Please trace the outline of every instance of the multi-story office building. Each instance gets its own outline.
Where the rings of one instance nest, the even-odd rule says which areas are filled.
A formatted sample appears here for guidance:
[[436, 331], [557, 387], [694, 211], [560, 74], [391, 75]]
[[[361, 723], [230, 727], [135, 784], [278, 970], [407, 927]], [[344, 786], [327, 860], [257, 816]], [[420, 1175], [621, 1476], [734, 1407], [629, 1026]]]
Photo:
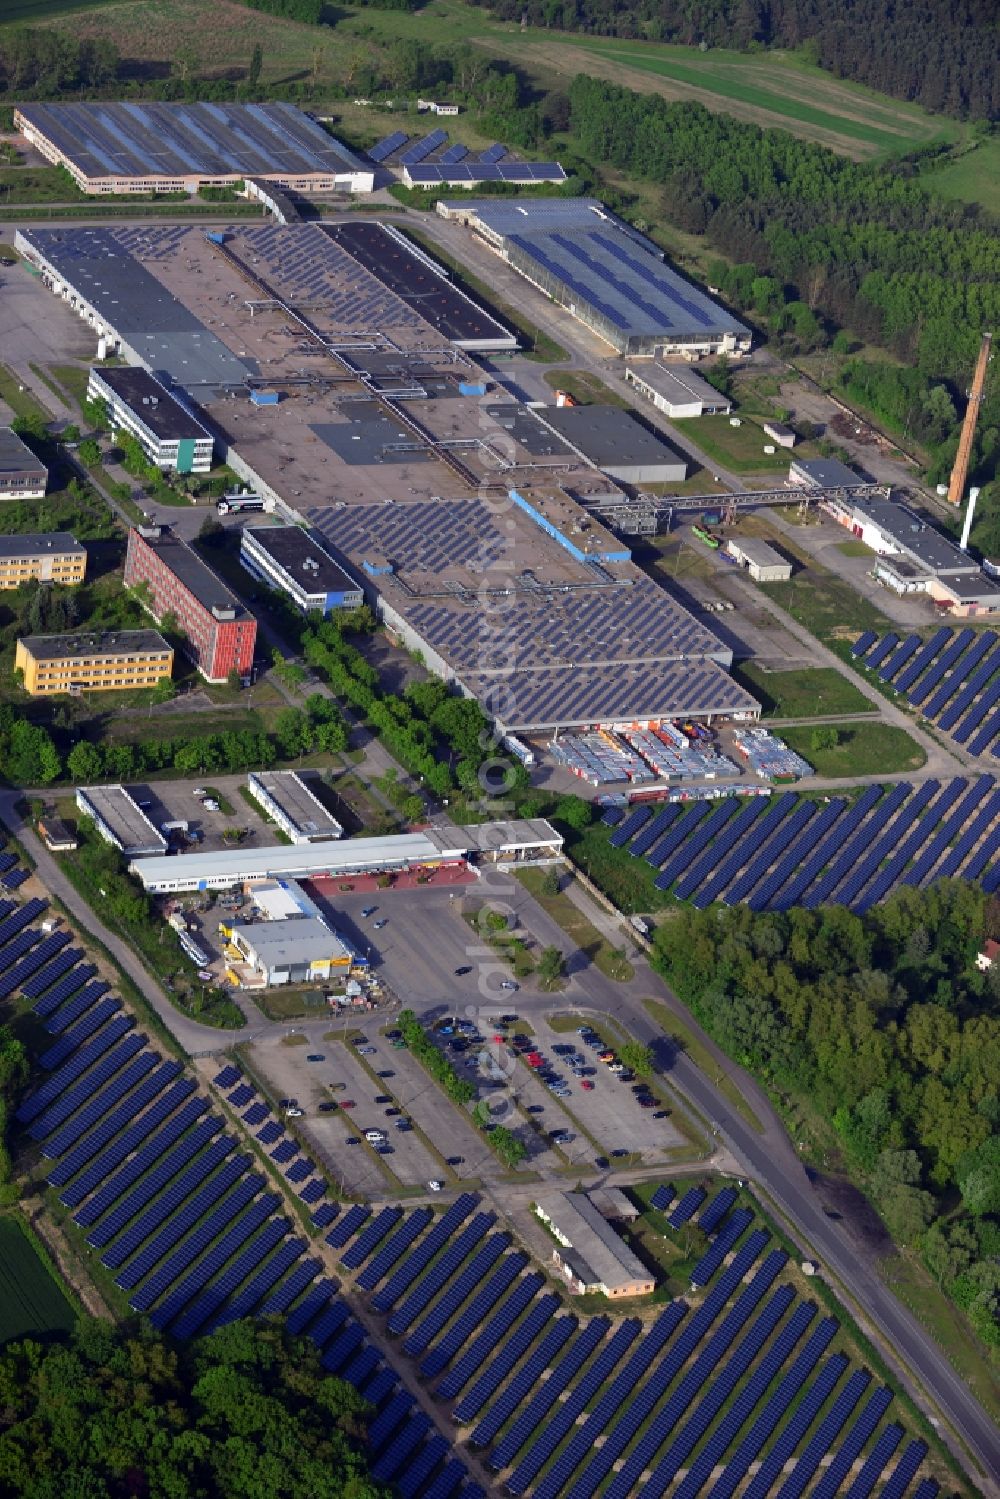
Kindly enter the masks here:
[[31, 696], [86, 691], [122, 690], [153, 687], [172, 674], [173, 652], [166, 640], [153, 629], [116, 632], [31, 636], [17, 640], [14, 668], [22, 671], [24, 688]]
[[143, 369], [126, 367], [104, 367], [90, 369], [87, 393], [90, 400], [102, 400], [106, 403], [112, 430], [127, 432], [139, 442], [149, 462], [162, 469], [180, 473], [209, 473], [212, 464], [213, 439], [206, 429], [160, 381]]
[[14, 589], [30, 580], [51, 583], [76, 584], [83, 581], [86, 573], [87, 555], [86, 548], [69, 533], [29, 533], [0, 536], [0, 590]]
[[309, 532], [297, 525], [245, 528], [241, 535], [240, 562], [245, 569], [268, 586], [286, 593], [305, 614], [316, 610], [324, 615], [334, 610], [359, 608], [364, 602], [363, 591], [314, 539]]
[[124, 574], [126, 586], [148, 585], [150, 610], [158, 621], [168, 614], [174, 615], [185, 637], [186, 650], [206, 680], [222, 683], [234, 669], [242, 678], [249, 675], [254, 660], [256, 621], [235, 594], [185, 542], [163, 527], [152, 527], [130, 531]]
[[23, 499], [43, 497], [46, 491], [48, 475], [46, 467], [16, 433], [10, 427], [0, 427], [0, 498], [18, 498]]

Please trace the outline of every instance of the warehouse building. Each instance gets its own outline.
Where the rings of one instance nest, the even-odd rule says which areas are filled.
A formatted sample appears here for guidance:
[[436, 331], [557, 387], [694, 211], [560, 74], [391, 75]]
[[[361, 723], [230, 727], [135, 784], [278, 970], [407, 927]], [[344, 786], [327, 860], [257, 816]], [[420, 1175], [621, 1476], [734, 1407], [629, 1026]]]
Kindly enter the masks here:
[[791, 564], [773, 547], [765, 541], [749, 538], [731, 538], [726, 544], [726, 552], [739, 564], [747, 570], [754, 581], [764, 583], [789, 581], [792, 571]]
[[112, 432], [125, 431], [138, 441], [149, 463], [161, 469], [181, 474], [210, 472], [214, 446], [212, 437], [176, 397], [158, 380], [142, 368], [103, 367], [90, 369], [87, 394], [89, 400], [102, 400], [106, 403]]
[[730, 399], [717, 390], [699, 375], [684, 367], [667, 366], [656, 360], [626, 367], [625, 380], [670, 419], [692, 418], [708, 414], [727, 414], [733, 409]]
[[812, 490], [828, 489], [867, 490], [871, 488], [870, 484], [844, 463], [836, 459], [825, 458], [817, 459], [798, 459], [792, 460], [789, 470], [789, 484]]
[[53, 533], [26, 533], [0, 536], [0, 590], [14, 589], [31, 580], [70, 585], [84, 582], [87, 562], [86, 548], [69, 533], [57, 532]]
[[545, 862], [560, 856], [564, 839], [543, 818], [505, 823], [460, 827], [445, 823], [417, 833], [347, 839], [337, 842], [265, 848], [184, 853], [175, 857], [137, 858], [131, 869], [149, 893], [159, 894], [204, 889], [226, 889], [262, 881], [295, 879], [336, 881], [353, 876], [398, 871], [432, 871], [443, 866]]
[[164, 527], [130, 530], [124, 573], [125, 586], [148, 585], [151, 596], [151, 611], [158, 620], [168, 613], [175, 616], [184, 634], [186, 650], [202, 675], [210, 682], [224, 682], [233, 670], [243, 677], [249, 676], [254, 660], [256, 621], [235, 594], [230, 590], [187, 544]]
[[264, 771], [248, 775], [247, 785], [249, 793], [294, 845], [318, 843], [342, 837], [344, 829], [308, 787], [298, 773], [293, 771]]
[[166, 855], [167, 840], [156, 828], [129, 792], [121, 784], [99, 787], [77, 788], [76, 805], [81, 815], [92, 819], [101, 837], [129, 858], [149, 858]]
[[584, 1192], [544, 1193], [535, 1203], [535, 1211], [560, 1246], [552, 1250], [552, 1259], [574, 1292], [581, 1294], [600, 1293], [612, 1299], [650, 1295], [656, 1287], [654, 1278]]
[[600, 336], [623, 357], [677, 354], [694, 359], [725, 353], [731, 357], [750, 353], [751, 331], [704, 292], [665, 263], [662, 250], [593, 199], [536, 199], [438, 201], [439, 214], [466, 223], [517, 271]]
[[254, 887], [252, 896], [258, 919], [251, 923], [221, 922], [219, 928], [226, 940], [224, 955], [231, 965], [231, 975], [244, 987], [273, 987], [291, 983], [312, 983], [348, 976], [357, 967], [367, 967], [367, 960], [359, 956], [345, 938], [331, 928], [315, 904], [294, 880], [281, 880]]
[[562, 406], [534, 412], [539, 420], [552, 429], [580, 456], [614, 479], [631, 484], [683, 482], [687, 471], [686, 462], [661, 438], [647, 428], [627, 409], [610, 406]]
[[51, 635], [22, 637], [16, 644], [15, 669], [22, 672], [24, 690], [31, 696], [89, 691], [120, 691], [154, 687], [172, 675], [173, 650], [158, 632], [151, 630]]
[[296, 525], [265, 527], [245, 527], [241, 533], [240, 563], [249, 573], [267, 586], [287, 594], [304, 614], [317, 611], [325, 615], [339, 609], [355, 609], [364, 604], [364, 591], [329, 555], [308, 531]]
[[14, 126], [50, 162], [65, 167], [85, 194], [176, 192], [196, 193], [203, 187], [233, 186], [251, 175], [299, 192], [372, 192], [374, 181], [373, 169], [326, 132], [321, 125], [289, 103], [88, 103], [27, 103], [14, 110]]
[[26, 499], [43, 497], [46, 491], [48, 476], [48, 470], [23, 440], [9, 427], [0, 427], [0, 499]]

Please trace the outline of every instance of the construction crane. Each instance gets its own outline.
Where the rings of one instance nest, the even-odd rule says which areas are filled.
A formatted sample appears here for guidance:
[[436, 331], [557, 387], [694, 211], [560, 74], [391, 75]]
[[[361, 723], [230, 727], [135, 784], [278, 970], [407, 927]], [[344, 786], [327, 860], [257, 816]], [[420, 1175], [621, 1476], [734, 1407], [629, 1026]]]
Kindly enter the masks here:
[[963, 499], [978, 415], [982, 400], [991, 348], [992, 334], [986, 331], [983, 336], [974, 374], [955, 462], [951, 474], [947, 497], [950, 504], [959, 506]]

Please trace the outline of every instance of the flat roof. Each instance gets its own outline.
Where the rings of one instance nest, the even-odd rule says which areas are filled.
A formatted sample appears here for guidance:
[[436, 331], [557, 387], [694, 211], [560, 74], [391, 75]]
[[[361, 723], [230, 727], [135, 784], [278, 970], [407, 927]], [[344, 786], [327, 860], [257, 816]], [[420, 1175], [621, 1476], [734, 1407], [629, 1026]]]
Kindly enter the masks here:
[[0, 426], [0, 474], [13, 472], [18, 473], [25, 471], [37, 472], [43, 475], [47, 473], [46, 467], [19, 435], [9, 427]]
[[146, 853], [152, 848], [165, 851], [168, 842], [156, 828], [123, 785], [108, 785], [78, 788], [76, 796], [91, 808], [94, 815], [107, 826], [122, 846], [124, 853], [138, 855]]
[[362, 161], [303, 112], [286, 103], [158, 103], [131, 101], [124, 103], [31, 103], [18, 106], [19, 114], [86, 177], [271, 176], [342, 175], [346, 172], [371, 172]]
[[669, 401], [680, 403], [696, 401], [728, 404], [728, 398], [691, 369], [667, 366], [656, 360], [640, 363], [632, 363], [627, 366], [627, 372]]
[[686, 463], [685, 459], [656, 434], [651, 431], [630, 411], [620, 407], [591, 405], [546, 407], [538, 416], [599, 467], [641, 466], [651, 464]]
[[487, 199], [471, 205], [479, 222], [501, 237], [514, 265], [522, 257], [564, 284], [579, 300], [603, 316], [612, 326], [627, 337], [661, 333], [674, 336], [730, 333], [748, 339], [751, 331], [704, 292], [664, 262], [662, 250], [636, 232], [625, 233], [619, 221], [593, 200], [560, 200], [555, 212], [546, 198], [491, 202]]
[[988, 602], [995, 605], [1000, 598], [1000, 581], [990, 578], [984, 571], [978, 571], [973, 575], [967, 574], [949, 575], [941, 580], [941, 585], [964, 601]]
[[773, 546], [762, 539], [733, 537], [728, 541], [729, 550], [735, 555], [742, 556], [748, 561], [761, 566], [775, 565], [790, 566], [788, 560]]
[[504, 822], [494, 822], [466, 827], [461, 831], [478, 852], [503, 852], [519, 849], [542, 848], [554, 845], [561, 847], [564, 840], [547, 819], [520, 819]]
[[254, 544], [266, 552], [276, 565], [294, 577], [310, 593], [324, 593], [350, 590], [355, 592], [359, 586], [329, 554], [316, 538], [316, 533], [295, 525], [273, 526], [249, 525], [243, 528], [242, 537], [252, 536]]
[[839, 460], [830, 458], [810, 459], [797, 458], [792, 460], [790, 468], [790, 475], [801, 474], [814, 486], [824, 488], [847, 488], [864, 486], [867, 482], [853, 470]]
[[160, 633], [151, 629], [127, 631], [26, 636], [19, 641], [36, 660], [82, 659], [94, 656], [119, 657], [169, 654], [172, 648]]
[[642, 1263], [584, 1193], [563, 1193], [541, 1193], [537, 1199], [538, 1206], [593, 1271], [597, 1282], [610, 1288], [636, 1282], [648, 1283], [656, 1278]]
[[136, 532], [143, 543], [154, 551], [179, 581], [197, 600], [203, 607], [218, 615], [232, 611], [238, 620], [252, 617], [240, 599], [182, 539], [164, 528], [157, 531], [151, 529], [140, 529]]
[[53, 533], [25, 533], [5, 535], [0, 536], [0, 558], [9, 559], [50, 555], [60, 555], [86, 556], [86, 547], [69, 533], [55, 532]]
[[292, 967], [326, 959], [343, 959], [354, 957], [353, 949], [317, 915], [313, 917], [291, 917], [287, 919], [233, 925], [231, 931], [261, 963], [270, 969], [285, 965]]
[[107, 386], [135, 413], [156, 437], [164, 440], [203, 439], [209, 435], [204, 427], [160, 381], [143, 369], [132, 367], [102, 367], [90, 370]]
[[321, 803], [297, 772], [289, 770], [270, 770], [248, 774], [248, 784], [259, 786], [271, 799], [297, 831], [311, 837], [340, 837], [344, 831], [342, 825]]
[[979, 573], [978, 564], [954, 543], [908, 508], [892, 500], [856, 500], [854, 507], [855, 512], [880, 530], [904, 551], [914, 557], [932, 573]]

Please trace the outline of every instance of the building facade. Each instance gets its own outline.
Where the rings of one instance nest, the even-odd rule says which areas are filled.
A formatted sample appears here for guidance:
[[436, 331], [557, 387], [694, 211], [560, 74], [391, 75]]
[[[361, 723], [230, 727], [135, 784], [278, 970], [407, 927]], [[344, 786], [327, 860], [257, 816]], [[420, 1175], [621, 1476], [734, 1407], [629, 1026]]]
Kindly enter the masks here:
[[628, 1298], [649, 1295], [655, 1288], [655, 1279], [584, 1192], [544, 1193], [535, 1203], [535, 1212], [558, 1243], [552, 1254], [553, 1261], [573, 1291], [579, 1294], [600, 1293], [611, 1299]]
[[83, 582], [86, 574], [87, 556], [86, 548], [70, 534], [58, 533], [28, 533], [0, 536], [0, 590], [14, 589], [31, 580], [71, 585]]
[[108, 367], [90, 369], [87, 392], [88, 399], [105, 401], [112, 431], [125, 431], [138, 441], [148, 461], [160, 469], [180, 473], [208, 473], [212, 465], [214, 440], [207, 431], [160, 381], [142, 368]]
[[0, 498], [26, 499], [43, 497], [46, 491], [48, 474], [46, 467], [16, 433], [10, 427], [0, 427]]
[[314, 539], [310, 533], [299, 526], [247, 527], [241, 532], [240, 563], [249, 573], [268, 586], [286, 594], [304, 614], [315, 611], [326, 615], [336, 610], [359, 608], [364, 602], [364, 592]]
[[726, 544], [725, 550], [736, 562], [747, 570], [754, 581], [765, 583], [789, 581], [792, 571], [791, 564], [781, 553], [764, 541], [753, 539], [731, 538]]
[[158, 632], [150, 630], [23, 637], [16, 642], [15, 669], [23, 672], [23, 689], [33, 696], [90, 691], [119, 691], [153, 687], [172, 676], [173, 650]]
[[210, 682], [224, 682], [232, 671], [247, 678], [253, 666], [257, 622], [234, 593], [228, 588], [188, 545], [164, 527], [130, 531], [123, 581], [129, 586], [148, 585], [151, 611], [158, 621], [168, 614], [175, 616], [185, 637], [186, 650], [202, 675]]

